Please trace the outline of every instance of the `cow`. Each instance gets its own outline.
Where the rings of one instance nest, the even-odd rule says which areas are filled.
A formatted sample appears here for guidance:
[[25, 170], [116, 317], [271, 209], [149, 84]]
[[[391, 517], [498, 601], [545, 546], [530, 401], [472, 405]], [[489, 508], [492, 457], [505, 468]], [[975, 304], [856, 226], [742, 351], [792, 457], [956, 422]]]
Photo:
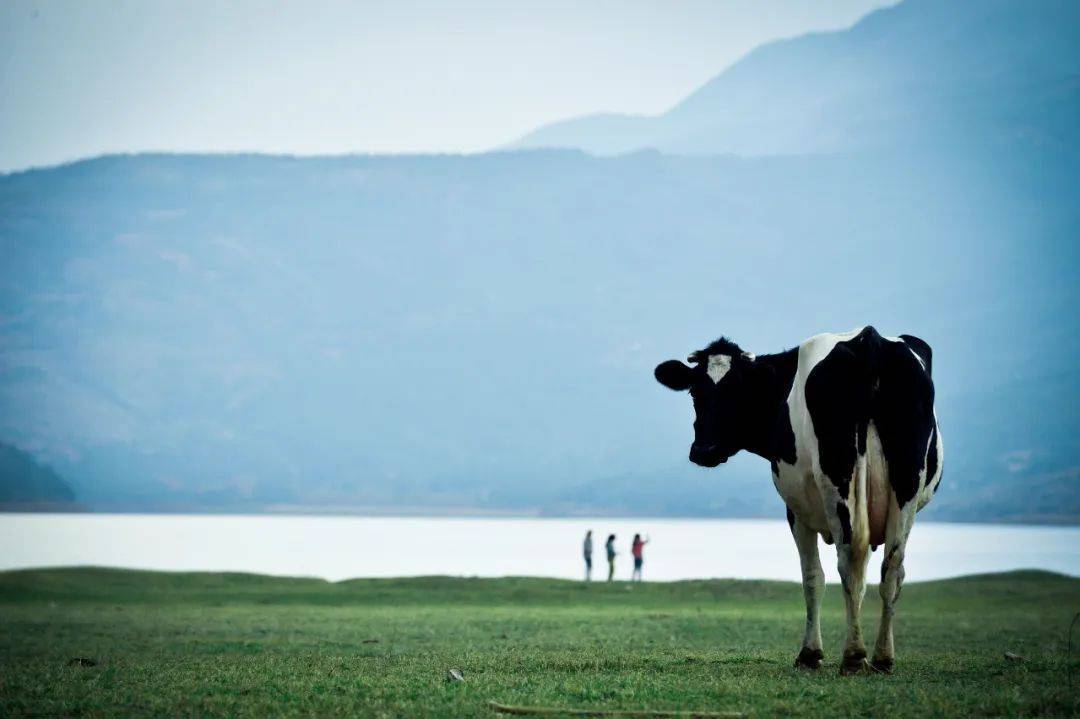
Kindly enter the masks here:
[[[744, 449], [770, 461], [773, 483], [787, 507], [787, 520], [799, 553], [806, 610], [806, 629], [795, 667], [818, 669], [823, 661], [819, 609], [825, 583], [816, 540], [835, 545], [846, 608], [847, 633], [840, 666], [841, 673], [891, 672], [894, 664], [892, 621], [904, 576], [905, 548], [917, 511], [927, 504], [939, 486], [942, 474], [943, 446], [935, 412], [931, 347], [915, 336], [883, 337], [871, 325], [845, 333], [822, 333], [785, 352], [755, 356], [724, 337], [689, 355], [687, 363], [672, 359], [656, 366], [654, 377], [669, 389], [690, 392], [696, 415], [689, 461], [704, 467], [716, 467]], [[880, 626], [871, 663], [861, 634], [860, 617], [869, 553], [884, 545], [879, 589], [883, 604]]]

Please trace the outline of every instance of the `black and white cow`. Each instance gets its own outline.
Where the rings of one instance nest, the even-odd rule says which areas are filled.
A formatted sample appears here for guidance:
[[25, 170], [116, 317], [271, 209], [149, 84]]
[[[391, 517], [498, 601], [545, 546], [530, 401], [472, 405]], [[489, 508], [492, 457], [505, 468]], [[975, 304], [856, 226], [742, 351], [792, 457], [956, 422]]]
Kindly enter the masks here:
[[[935, 415], [930, 346], [914, 336], [884, 337], [870, 326], [842, 334], [820, 334], [783, 353], [754, 356], [723, 337], [688, 357], [689, 366], [674, 359], [656, 366], [655, 379], [672, 390], [690, 390], [696, 413], [690, 461], [706, 467], [715, 467], [745, 449], [770, 461], [775, 486], [787, 506], [787, 519], [800, 554], [807, 618], [805, 637], [795, 665], [817, 669], [823, 658], [818, 611], [825, 581], [819, 558], [817, 537], [836, 546], [846, 605], [847, 631], [840, 672], [851, 673], [870, 668], [890, 672], [894, 659], [892, 620], [904, 575], [905, 546], [917, 511], [927, 504], [942, 480], [942, 442]], [[872, 664], [868, 664], [859, 622], [868, 554], [884, 544], [880, 589], [883, 611]]]

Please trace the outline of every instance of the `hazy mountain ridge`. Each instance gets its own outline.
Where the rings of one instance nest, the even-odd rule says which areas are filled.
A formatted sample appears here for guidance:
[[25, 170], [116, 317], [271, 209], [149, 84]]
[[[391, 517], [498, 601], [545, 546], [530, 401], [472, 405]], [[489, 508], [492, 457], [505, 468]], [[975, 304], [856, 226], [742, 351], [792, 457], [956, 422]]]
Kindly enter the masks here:
[[[690, 402], [655, 385], [651, 367], [726, 334], [757, 353], [787, 348], [816, 332], [873, 324], [885, 334], [914, 333], [934, 346], [939, 415], [945, 440], [945, 481], [928, 514], [943, 519], [1080, 521], [1080, 410], [1075, 402], [1080, 211], [1075, 190], [1080, 167], [1076, 141], [1077, 53], [1063, 44], [1076, 30], [1074, 6], [1055, 2], [907, 3], [868, 16], [851, 30], [774, 43], [751, 54], [669, 113], [672, 156], [649, 150], [606, 159], [577, 151], [536, 150], [469, 156], [335, 157], [141, 155], [109, 157], [0, 177], [0, 437], [47, 461], [75, 484], [81, 500], [95, 508], [225, 510], [300, 507], [462, 507], [485, 511], [783, 516], [764, 462], [744, 456], [711, 473], [689, 466]], [[941, 80], [898, 95], [896, 81], [877, 88], [861, 74], [877, 62], [880, 77], [926, 76], [944, 57], [957, 62]], [[621, 142], [655, 119], [608, 116], [602, 141]], [[762, 158], [719, 156], [714, 140], [746, 152], [758, 138], [779, 143]], [[879, 135], [858, 134], [847, 124], [819, 125], [838, 108]], [[821, 115], [806, 110], [829, 82], [837, 89]], [[958, 113], [958, 77], [980, 86]], [[769, 124], [752, 94], [764, 92], [777, 114]], [[989, 18], [981, 25], [944, 23], [961, 16]], [[740, 91], [746, 113], [728, 112]]]
[[[756, 352], [782, 349], [817, 331], [873, 322], [884, 332], [914, 331], [933, 343], [946, 445], [946, 483], [939, 500], [967, 511], [967, 489], [1076, 467], [1075, 333], [1068, 318], [1077, 298], [1072, 230], [1079, 225], [1068, 182], [1078, 168], [1064, 157], [1023, 152], [993, 158], [998, 171], [988, 174], [977, 158], [917, 156], [783, 159], [674, 158], [651, 153], [606, 160], [569, 152], [501, 154], [473, 157], [325, 158], [143, 156], [107, 158], [0, 178], [0, 234], [7, 263], [0, 287], [0, 432], [43, 457], [78, 484], [81, 499], [94, 507], [199, 509], [305, 505], [427, 505], [523, 510], [682, 513], [691, 504], [717, 515], [777, 513], [766, 464], [750, 457], [711, 473], [693, 468], [683, 459], [690, 432], [689, 402], [652, 382], [651, 367], [726, 332]], [[626, 493], [627, 476], [642, 480], [639, 493]], [[1066, 478], [1056, 491], [1076, 493]]]
[[651, 117], [606, 114], [568, 120], [540, 128], [512, 145], [519, 148], [564, 147], [608, 155], [648, 148], [684, 154], [721, 153], [768, 155], [843, 152], [906, 147], [942, 148], [963, 144], [1006, 144], [1018, 142], [1075, 151], [1076, 130], [1080, 122], [1080, 5], [1062, 0], [962, 2], [955, 0], [910, 0], [872, 13], [845, 31], [811, 34], [758, 47], [667, 112]]
[[70, 486], [53, 470], [36, 462], [31, 455], [0, 441], [0, 510], [7, 511], [68, 511], [80, 508], [75, 503], [75, 494]]

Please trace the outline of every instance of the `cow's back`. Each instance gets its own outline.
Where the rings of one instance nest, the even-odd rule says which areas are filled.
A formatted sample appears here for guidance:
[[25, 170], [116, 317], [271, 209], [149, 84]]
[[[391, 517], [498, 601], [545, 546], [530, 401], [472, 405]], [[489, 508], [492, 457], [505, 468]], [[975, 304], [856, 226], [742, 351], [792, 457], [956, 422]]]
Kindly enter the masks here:
[[789, 411], [801, 469], [830, 478], [842, 497], [851, 496], [855, 466], [865, 457], [867, 472], [864, 491], [866, 517], [872, 541], [880, 537], [891, 494], [901, 507], [913, 500], [924, 506], [940, 481], [941, 442], [934, 415], [934, 389], [932, 379], [932, 351], [928, 344], [914, 336], [884, 337], [870, 326], [844, 333], [828, 333], [811, 337], [800, 345], [798, 368], [789, 399]]

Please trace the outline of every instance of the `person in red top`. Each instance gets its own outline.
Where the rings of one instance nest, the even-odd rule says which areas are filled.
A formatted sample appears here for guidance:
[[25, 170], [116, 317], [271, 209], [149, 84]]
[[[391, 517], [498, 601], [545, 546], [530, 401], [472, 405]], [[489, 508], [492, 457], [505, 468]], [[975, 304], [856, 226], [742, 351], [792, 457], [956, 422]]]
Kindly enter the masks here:
[[634, 568], [632, 576], [632, 580], [640, 582], [642, 578], [643, 548], [649, 541], [648, 539], [643, 540], [640, 534], [635, 534], [632, 545], [632, 554], [634, 558]]

